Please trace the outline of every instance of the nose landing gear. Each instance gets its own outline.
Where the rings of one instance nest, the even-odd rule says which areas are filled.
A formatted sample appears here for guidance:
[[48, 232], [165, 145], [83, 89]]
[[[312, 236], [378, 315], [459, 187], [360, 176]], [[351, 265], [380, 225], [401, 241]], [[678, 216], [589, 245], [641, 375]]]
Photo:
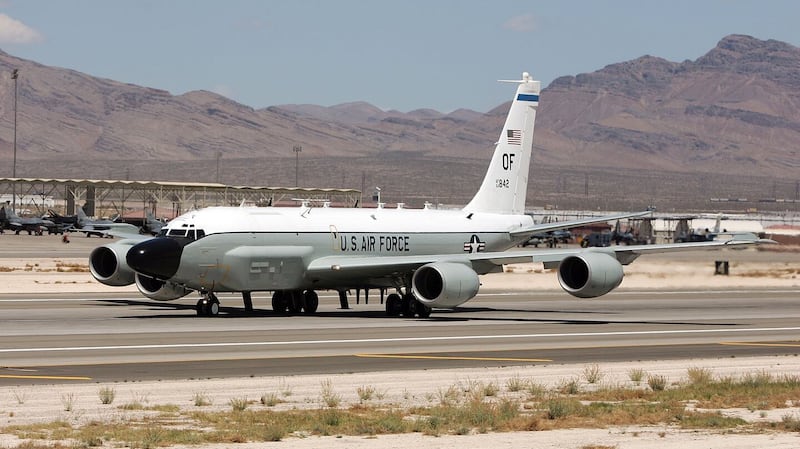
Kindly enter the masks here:
[[200, 316], [213, 317], [218, 315], [220, 310], [220, 305], [219, 301], [216, 296], [213, 292], [203, 292], [201, 297], [198, 301], [196, 307], [197, 315]]

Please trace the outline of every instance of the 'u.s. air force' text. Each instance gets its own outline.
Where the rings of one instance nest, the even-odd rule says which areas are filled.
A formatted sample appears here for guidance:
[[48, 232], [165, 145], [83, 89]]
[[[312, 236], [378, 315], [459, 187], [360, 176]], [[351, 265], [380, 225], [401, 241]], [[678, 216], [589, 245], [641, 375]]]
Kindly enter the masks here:
[[410, 252], [409, 236], [397, 235], [373, 236], [375, 235], [363, 235], [359, 236], [355, 235], [348, 236], [344, 235], [339, 235], [339, 249], [344, 252]]

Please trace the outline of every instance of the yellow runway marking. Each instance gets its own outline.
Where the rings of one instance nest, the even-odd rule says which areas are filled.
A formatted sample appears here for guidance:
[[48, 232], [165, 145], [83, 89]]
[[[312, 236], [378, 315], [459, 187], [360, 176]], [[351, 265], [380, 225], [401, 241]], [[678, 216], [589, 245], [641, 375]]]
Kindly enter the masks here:
[[447, 356], [406, 355], [376, 354], [355, 354], [356, 357], [365, 358], [377, 358], [400, 359], [438, 360], [450, 360], [473, 361], [491, 361], [524, 362], [552, 362], [552, 359], [538, 359], [516, 358], [475, 357]]
[[735, 346], [748, 346], [771, 347], [791, 347], [800, 348], [800, 343], [760, 343], [738, 342], [722, 342], [718, 344], [724, 345]]
[[92, 380], [92, 377], [74, 376], [58, 376], [36, 375], [0, 375], [0, 379], [18, 379], [22, 380], [26, 379], [39, 380]]

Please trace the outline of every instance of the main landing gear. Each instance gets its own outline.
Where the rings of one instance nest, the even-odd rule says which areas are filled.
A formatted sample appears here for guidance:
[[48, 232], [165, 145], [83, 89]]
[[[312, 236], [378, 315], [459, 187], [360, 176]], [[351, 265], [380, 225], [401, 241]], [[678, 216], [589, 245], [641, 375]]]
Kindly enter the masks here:
[[401, 315], [408, 318], [414, 317], [415, 315], [421, 318], [428, 318], [431, 313], [431, 308], [423, 304], [416, 299], [413, 294], [408, 293], [401, 295], [397, 293], [389, 294], [386, 301], [386, 312], [388, 316], [396, 317]]
[[[271, 300], [273, 312], [284, 314], [295, 314], [299, 313], [312, 314], [317, 311], [319, 304], [318, 294], [313, 290], [280, 290], [274, 292]], [[420, 302], [410, 293], [402, 294], [401, 289], [397, 293], [388, 294], [385, 303], [385, 309], [388, 316], [395, 317], [402, 316], [408, 318], [418, 317], [427, 319], [431, 314], [431, 308]], [[214, 292], [201, 292], [201, 296], [196, 305], [197, 316], [212, 317], [218, 316], [220, 311], [220, 303]], [[251, 292], [241, 292], [246, 313], [253, 311]]]
[[300, 290], [280, 290], [274, 292], [272, 298], [272, 308], [274, 312], [285, 314], [286, 313], [293, 314], [303, 312], [306, 314], [312, 314], [317, 311], [319, 303], [319, 298], [317, 294], [314, 290], [307, 290], [304, 292]]

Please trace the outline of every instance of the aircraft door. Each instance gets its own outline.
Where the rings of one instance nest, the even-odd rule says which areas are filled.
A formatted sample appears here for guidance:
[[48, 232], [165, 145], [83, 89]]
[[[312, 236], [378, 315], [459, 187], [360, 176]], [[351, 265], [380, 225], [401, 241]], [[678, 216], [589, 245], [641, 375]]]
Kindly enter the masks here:
[[339, 239], [339, 234], [336, 226], [335, 225], [331, 225], [329, 226], [331, 238], [331, 249], [335, 252], [339, 251], [340, 250]]

